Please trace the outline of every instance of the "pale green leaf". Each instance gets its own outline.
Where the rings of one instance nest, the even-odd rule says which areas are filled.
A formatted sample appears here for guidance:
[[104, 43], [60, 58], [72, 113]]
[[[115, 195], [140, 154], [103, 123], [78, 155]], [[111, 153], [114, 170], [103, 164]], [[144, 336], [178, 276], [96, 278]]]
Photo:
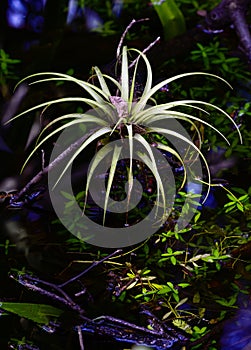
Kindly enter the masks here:
[[129, 152], [130, 156], [129, 163], [128, 183], [129, 188], [128, 189], [128, 194], [127, 205], [129, 205], [133, 184], [133, 176], [132, 169], [133, 151], [133, 132], [132, 125], [126, 125], [128, 131], [129, 147]]
[[84, 210], [82, 211], [85, 211], [87, 200], [87, 195], [89, 190], [90, 182], [93, 176], [93, 174], [95, 170], [100, 163], [100, 162], [104, 161], [104, 158], [113, 150], [112, 145], [107, 144], [106, 147], [101, 148], [97, 153], [93, 159], [90, 167], [88, 170], [88, 174], [86, 183], [86, 187], [85, 191], [86, 195], [85, 197]]
[[[54, 135], [60, 131], [64, 129], [74, 125], [79, 124], [90, 122], [95, 122], [99, 125], [105, 125], [108, 123], [105, 123], [101, 120], [98, 118], [91, 115], [86, 115], [86, 119], [84, 121], [82, 118], [78, 118], [74, 117], [74, 120], [63, 125], [59, 127], [53, 131], [45, 137], [37, 144], [36, 145], [29, 155], [25, 161], [25, 162], [22, 167], [21, 172], [22, 172], [24, 168], [30, 159], [38, 149], [41, 145]], [[52, 122], [46, 126], [40, 134], [39, 137], [40, 139], [41, 134], [54, 122]], [[57, 119], [62, 119], [65, 117], [61, 117]], [[67, 118], [69, 117], [67, 116], [66, 116]]]
[[107, 107], [107, 103], [104, 103], [102, 104], [90, 99], [77, 97], [64, 97], [66, 98], [62, 98], [45, 102], [28, 109], [21, 113], [15, 116], [6, 122], [5, 124], [7, 124], [22, 116], [26, 114], [34, 111], [43, 107], [47, 107], [54, 104], [68, 102], [80, 102], [85, 103], [89, 105], [93, 108], [99, 108], [105, 112], [103, 113], [107, 113], [108, 111]]
[[34, 82], [31, 82], [30, 85], [34, 84], [56, 80], [59, 81], [65, 80], [66, 81], [75, 83], [83, 88], [91, 95], [93, 99], [100, 103], [101, 102], [103, 101], [102, 95], [106, 100], [108, 98], [107, 97], [105, 93], [100, 89], [94, 85], [93, 85], [89, 83], [78, 79], [72, 76], [66, 74], [53, 72], [42, 72], [44, 73], [39, 73], [33, 74], [21, 80], [18, 84], [19, 85], [26, 80], [40, 76], [51, 76], [51, 78], [41, 79]]
[[134, 107], [133, 109], [133, 113], [137, 113], [138, 112], [144, 108], [147, 102], [153, 94], [157, 92], [159, 89], [168, 84], [178, 79], [190, 76], [201, 75], [203, 75], [213, 77], [218, 79], [222, 81], [228, 85], [230, 88], [231, 86], [227, 81], [220, 77], [213, 74], [201, 72], [188, 72], [190, 73], [186, 73], [180, 74], [164, 80], [153, 87], [147, 93], [142, 95], [138, 102]]
[[[152, 84], [152, 71], [151, 66], [149, 62], [149, 61], [144, 53], [136, 49], [129, 49], [136, 52], [139, 54], [139, 59], [141, 56], [145, 62], [147, 70], [146, 73], [146, 81], [144, 86], [144, 90], [142, 94], [143, 96], [150, 91]], [[137, 60], [137, 64], [138, 62], [140, 60]]]
[[102, 128], [93, 133], [92, 135], [88, 137], [88, 139], [84, 141], [84, 142], [73, 155], [69, 161], [66, 165], [64, 169], [60, 175], [53, 188], [54, 189], [65, 173], [69, 167], [73, 162], [78, 155], [90, 144], [94, 141], [99, 139], [98, 138], [108, 133], [111, 129], [109, 127], [105, 127], [103, 128]]
[[104, 208], [103, 225], [105, 224], [105, 220], [107, 209], [108, 202], [110, 194], [110, 192], [116, 169], [118, 160], [121, 152], [122, 147], [120, 147], [115, 144], [114, 150], [113, 151], [113, 155], [110, 169], [109, 173], [107, 186], [105, 199]]
[[157, 185], [157, 202], [160, 203], [160, 194], [161, 192], [163, 202], [164, 214], [166, 211], [166, 207], [167, 209], [166, 202], [166, 198], [163, 184], [160, 177], [157, 167], [154, 155], [150, 145], [149, 144], [140, 134], [136, 134], [134, 137], [141, 143], [146, 150], [150, 158], [150, 160], [146, 155], [140, 154], [140, 156], [142, 159], [150, 169], [152, 172], [155, 178]]
[[122, 89], [121, 92], [121, 96], [124, 101], [128, 101], [129, 95], [129, 78], [128, 65], [127, 48], [128, 47], [124, 46], [122, 52], [122, 58], [121, 77], [121, 85]]
[[229, 146], [231, 144], [230, 143], [226, 137], [215, 127], [211, 124], [201, 119], [191, 115], [175, 111], [162, 111], [161, 114], [157, 114], [157, 115], [152, 114], [148, 115], [148, 117], [143, 120], [142, 119], [138, 122], [141, 124], [142, 123], [146, 126], [150, 125], [155, 122], [167, 119], [178, 119], [183, 120], [190, 123], [197, 131], [198, 136], [200, 137], [200, 133], [198, 132], [198, 128], [195, 123], [192, 122], [192, 120], [195, 120], [211, 128], [215, 131], [226, 141]]
[[166, 145], [160, 144], [162, 143], [157, 143], [157, 148], [169, 152], [175, 156], [181, 163], [182, 165], [184, 170], [184, 174], [182, 183], [180, 187], [181, 188], [183, 188], [186, 182], [187, 176], [187, 172], [185, 164], [181, 156], [172, 148]]
[[94, 69], [98, 78], [101, 88], [101, 89], [106, 95], [107, 100], [111, 94], [105, 80], [103, 75], [100, 70], [96, 65], [94, 68]]
[[204, 156], [198, 147], [189, 139], [181, 134], [176, 132], [172, 130], [168, 130], [164, 128], [160, 128], [154, 127], [156, 128], [151, 128], [147, 131], [150, 132], [155, 132], [160, 134], [164, 134], [170, 135], [177, 138], [182, 140], [189, 144], [200, 156], [202, 159], [206, 168], [208, 179], [208, 187], [203, 203], [205, 202], [209, 194], [211, 181], [211, 177], [209, 167], [207, 162]]

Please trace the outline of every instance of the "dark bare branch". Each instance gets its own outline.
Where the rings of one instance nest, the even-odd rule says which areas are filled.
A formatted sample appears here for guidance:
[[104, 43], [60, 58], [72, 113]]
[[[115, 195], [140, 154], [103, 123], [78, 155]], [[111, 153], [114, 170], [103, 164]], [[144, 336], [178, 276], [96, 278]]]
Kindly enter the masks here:
[[248, 59], [251, 60], [251, 37], [247, 21], [246, 14], [249, 7], [251, 3], [251, 0], [222, 0], [212, 11], [207, 14], [206, 19], [206, 23], [210, 29], [214, 30], [218, 29], [222, 29], [228, 25], [233, 24], [236, 32], [238, 36], [242, 47], [241, 47]]

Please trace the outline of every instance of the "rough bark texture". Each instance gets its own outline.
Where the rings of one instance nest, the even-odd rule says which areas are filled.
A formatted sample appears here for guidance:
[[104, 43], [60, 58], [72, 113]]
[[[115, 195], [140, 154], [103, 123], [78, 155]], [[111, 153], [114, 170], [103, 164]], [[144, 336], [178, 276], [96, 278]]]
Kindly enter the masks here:
[[219, 5], [218, 5], [207, 15], [206, 20], [206, 24], [213, 30], [217, 29], [221, 29], [228, 25], [233, 24], [237, 34], [240, 40], [241, 48], [245, 53], [250, 62], [251, 60], [251, 37], [247, 21], [246, 16], [247, 11], [251, 3], [251, 0], [222, 0]]

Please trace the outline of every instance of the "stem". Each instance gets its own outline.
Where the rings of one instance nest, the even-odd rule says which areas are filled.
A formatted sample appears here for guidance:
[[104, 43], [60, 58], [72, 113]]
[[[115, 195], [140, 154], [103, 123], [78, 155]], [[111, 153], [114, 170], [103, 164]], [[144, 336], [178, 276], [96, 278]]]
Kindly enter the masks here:
[[94, 261], [90, 266], [79, 274], [70, 279], [63, 283], [57, 286], [60, 288], [61, 288], [74, 281], [78, 279], [88, 272], [93, 268], [100, 264], [106, 260], [112, 257], [117, 254], [122, 252], [122, 250], [120, 248], [109, 255], [98, 261]]

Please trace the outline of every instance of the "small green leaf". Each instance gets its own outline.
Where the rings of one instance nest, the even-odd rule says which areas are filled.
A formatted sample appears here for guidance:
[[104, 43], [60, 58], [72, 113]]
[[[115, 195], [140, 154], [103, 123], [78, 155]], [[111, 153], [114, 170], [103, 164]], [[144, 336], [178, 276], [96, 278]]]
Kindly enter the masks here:
[[229, 202], [224, 205], [225, 208], [230, 207], [235, 207], [236, 202]]
[[177, 261], [177, 259], [173, 256], [172, 255], [170, 259], [172, 264], [175, 265], [176, 265]]
[[193, 303], [195, 303], [195, 304], [200, 302], [200, 293], [198, 292], [196, 292], [193, 297]]
[[229, 207], [224, 211], [227, 213], [236, 209], [235, 204], [234, 206]]
[[237, 208], [242, 212], [244, 212], [244, 208], [242, 204], [238, 203], [237, 204]]
[[184, 288], [190, 286], [190, 283], [179, 283], [178, 286]]
[[240, 201], [244, 201], [250, 196], [247, 194], [245, 194], [243, 195], [237, 199]]
[[75, 197], [72, 195], [64, 191], [61, 191], [62, 196], [66, 198], [66, 199], [73, 200], [75, 201]]
[[168, 287], [164, 287], [158, 291], [158, 294], [166, 294], [170, 293], [171, 289]]

